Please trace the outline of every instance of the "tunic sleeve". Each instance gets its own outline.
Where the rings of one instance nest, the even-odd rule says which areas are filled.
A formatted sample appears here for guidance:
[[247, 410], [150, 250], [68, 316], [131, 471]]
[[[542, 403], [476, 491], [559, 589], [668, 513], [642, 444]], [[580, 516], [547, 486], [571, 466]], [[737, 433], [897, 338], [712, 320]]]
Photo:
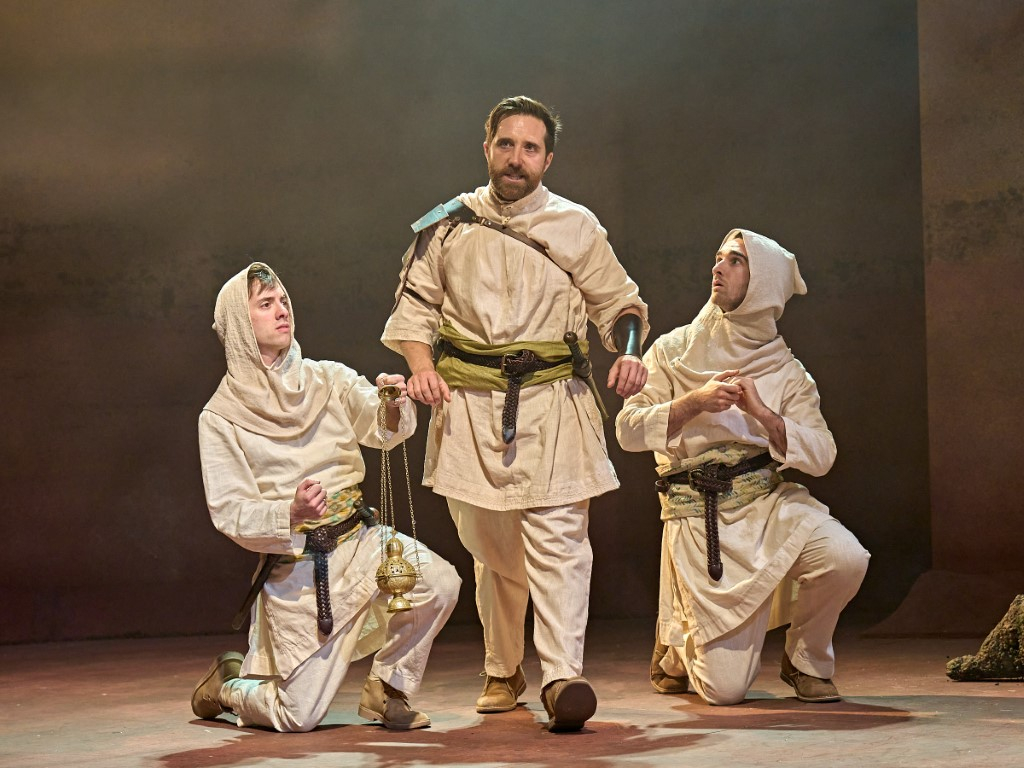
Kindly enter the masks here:
[[[378, 426], [378, 415], [381, 404], [377, 387], [362, 376], [357, 375], [353, 370], [346, 369], [350, 376], [347, 387], [342, 387], [342, 403], [357, 439], [360, 444], [367, 447], [378, 449], [382, 448], [381, 433]], [[383, 438], [388, 449], [394, 447], [412, 435], [416, 427], [416, 410], [408, 396], [402, 408], [398, 432], [384, 431]]]
[[815, 381], [799, 362], [794, 361], [797, 370], [790, 380], [783, 395], [780, 413], [786, 424], [787, 452], [785, 456], [778, 455], [772, 450], [773, 458], [783, 462], [779, 470], [791, 467], [812, 476], [821, 476], [827, 473], [834, 463], [837, 454], [835, 442], [820, 410], [820, 399]]
[[213, 524], [217, 529], [242, 547], [251, 551], [284, 554], [292, 554], [289, 506], [288, 501], [264, 501], [252, 472], [234, 434], [235, 427], [223, 418], [204, 410], [199, 417], [199, 441], [202, 472], [207, 502]]
[[[444, 287], [442, 275], [442, 241], [448, 229], [447, 225], [434, 228], [432, 236], [422, 232], [410, 247], [403, 261], [403, 269], [394, 310], [386, 324], [381, 340], [390, 349], [401, 354], [400, 341], [415, 341], [432, 345], [435, 334], [441, 323], [441, 306], [444, 300]], [[424, 236], [428, 238], [426, 246], [420, 253]]]
[[579, 256], [572, 264], [570, 270], [573, 281], [582, 294], [586, 303], [588, 316], [598, 330], [603, 346], [610, 351], [615, 351], [613, 331], [615, 321], [624, 311], [632, 309], [642, 319], [644, 340], [649, 332], [647, 304], [640, 298], [638, 286], [629, 276], [618, 260], [607, 239], [607, 231], [590, 218], [582, 229]]
[[627, 399], [616, 418], [616, 433], [618, 441], [624, 450], [638, 452], [650, 450], [662, 454], [668, 453], [668, 421], [671, 402], [676, 396], [674, 384], [669, 374], [669, 370], [662, 346], [656, 342], [644, 355], [643, 360], [649, 372], [648, 380], [641, 391]]

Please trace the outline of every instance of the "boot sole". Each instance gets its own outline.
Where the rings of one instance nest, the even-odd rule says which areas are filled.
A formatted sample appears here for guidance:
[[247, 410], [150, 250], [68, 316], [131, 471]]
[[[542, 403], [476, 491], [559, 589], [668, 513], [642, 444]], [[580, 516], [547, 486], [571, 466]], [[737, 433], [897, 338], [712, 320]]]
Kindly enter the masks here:
[[428, 727], [431, 723], [429, 718], [418, 723], [401, 724], [387, 721], [380, 713], [376, 712], [361, 704], [360, 704], [357, 711], [359, 716], [365, 719], [379, 722], [385, 727], [391, 730], [410, 730]]
[[837, 702], [842, 700], [841, 695], [829, 695], [818, 697], [809, 697], [800, 694], [794, 681], [785, 674], [780, 672], [780, 679], [785, 682], [793, 688], [796, 698], [800, 701], [807, 703], [824, 703]]
[[[689, 692], [688, 678], [681, 678], [682, 684], [675, 682], [669, 686], [661, 685], [652, 678], [651, 684], [656, 693], [669, 695], [684, 694]], [[679, 682], [680, 678], [669, 678]]]
[[583, 728], [584, 724], [595, 714], [597, 705], [596, 695], [589, 682], [582, 678], [568, 680], [560, 689], [553, 712], [545, 728], [550, 732], [562, 732], [577, 731]]

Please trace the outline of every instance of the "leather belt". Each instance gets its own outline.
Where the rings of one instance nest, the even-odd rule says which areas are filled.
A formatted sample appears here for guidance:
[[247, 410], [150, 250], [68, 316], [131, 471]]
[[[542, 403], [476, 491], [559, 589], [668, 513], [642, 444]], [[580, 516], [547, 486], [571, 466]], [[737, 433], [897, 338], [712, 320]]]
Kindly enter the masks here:
[[759, 470], [774, 462], [770, 454], [766, 452], [732, 465], [707, 463], [686, 471], [675, 473], [658, 479], [655, 483], [659, 493], [667, 493], [671, 484], [686, 484], [703, 495], [705, 504], [704, 517], [707, 546], [707, 571], [713, 580], [719, 581], [723, 573], [723, 567], [721, 563], [718, 530], [718, 494], [732, 490], [734, 478]]
[[520, 391], [523, 377], [529, 373], [549, 369], [572, 362], [572, 355], [555, 361], [546, 361], [539, 358], [533, 351], [526, 349], [502, 355], [484, 355], [465, 352], [446, 340], [442, 340], [441, 344], [443, 352], [464, 362], [485, 367], [499, 369], [502, 375], [508, 379], [506, 398], [502, 414], [502, 437], [505, 444], [510, 444], [515, 437]]
[[331, 606], [328, 555], [336, 549], [340, 538], [351, 531], [361, 523], [371, 527], [378, 523], [373, 509], [364, 505], [361, 499], [355, 503], [355, 511], [349, 518], [337, 524], [319, 527], [306, 532], [306, 538], [303, 554], [311, 554], [314, 566], [314, 581], [317, 610], [317, 623], [319, 631], [326, 636], [332, 635], [333, 627], [333, 618]]

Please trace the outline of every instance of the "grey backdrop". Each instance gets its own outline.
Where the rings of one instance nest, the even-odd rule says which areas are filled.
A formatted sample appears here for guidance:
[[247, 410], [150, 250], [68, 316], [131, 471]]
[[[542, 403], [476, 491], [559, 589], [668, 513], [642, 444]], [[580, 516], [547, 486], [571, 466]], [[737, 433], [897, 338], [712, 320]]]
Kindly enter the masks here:
[[[339, 359], [369, 375], [405, 366], [379, 343], [411, 222], [433, 205], [486, 180], [481, 145], [486, 111], [502, 96], [526, 92], [558, 108], [566, 126], [545, 183], [595, 211], [650, 306], [654, 336], [691, 319], [707, 297], [713, 253], [726, 230], [737, 225], [769, 234], [797, 254], [810, 294], [792, 301], [779, 328], [817, 380], [840, 453], [833, 473], [808, 485], [874, 554], [868, 578], [853, 607], [880, 615], [895, 607], [930, 559], [926, 401], [924, 397], [892, 399], [892, 392], [925, 392], [924, 310], [916, 6], [911, 0], [772, 0], [437, 2], [7, 2], [0, 6], [0, 279], [3, 357], [0, 474], [3, 509], [2, 642], [224, 631], [256, 560], [213, 530], [206, 512], [198, 464], [196, 417], [224, 371], [223, 353], [210, 327], [214, 297], [225, 279], [256, 258], [279, 271], [296, 304], [297, 335], [308, 357]], [[654, 622], [660, 533], [651, 456], [619, 452], [610, 424], [607, 433], [623, 488], [594, 501], [591, 527], [596, 555], [591, 615]], [[415, 488], [420, 535], [459, 567], [466, 586], [454, 620], [473, 622], [472, 573], [441, 499]], [[416, 477], [422, 462], [422, 434], [409, 446]]]

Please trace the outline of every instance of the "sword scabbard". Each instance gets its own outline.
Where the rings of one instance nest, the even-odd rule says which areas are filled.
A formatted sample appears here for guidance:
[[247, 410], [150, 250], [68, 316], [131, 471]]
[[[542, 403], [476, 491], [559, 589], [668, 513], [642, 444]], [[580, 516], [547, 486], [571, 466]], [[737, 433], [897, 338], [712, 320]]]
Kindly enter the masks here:
[[261, 567], [253, 581], [243, 603], [234, 617], [231, 624], [233, 630], [239, 630], [250, 614], [250, 610], [265, 583], [268, 579], [273, 568], [281, 558], [279, 554], [266, 554]]
[[610, 418], [592, 374], [592, 365], [588, 357], [584, 355], [579, 345], [578, 337], [573, 331], [567, 331], [562, 338], [569, 349], [573, 362], [573, 371], [574, 375], [584, 380], [593, 395], [602, 418], [605, 422]]

